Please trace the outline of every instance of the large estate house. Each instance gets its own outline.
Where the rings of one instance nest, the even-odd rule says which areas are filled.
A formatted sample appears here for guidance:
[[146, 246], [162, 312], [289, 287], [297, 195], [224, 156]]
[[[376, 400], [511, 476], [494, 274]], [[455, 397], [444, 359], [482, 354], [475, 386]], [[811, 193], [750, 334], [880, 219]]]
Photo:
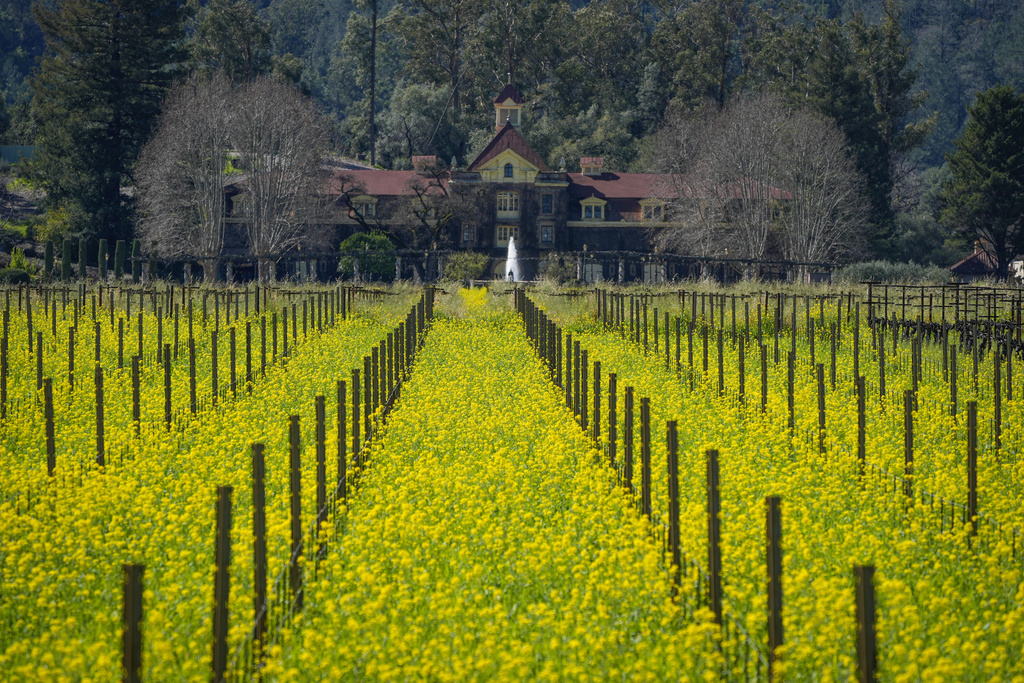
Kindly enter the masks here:
[[[482, 151], [463, 169], [443, 164], [434, 156], [412, 157], [413, 170], [384, 170], [354, 165], [334, 171], [335, 214], [340, 236], [378, 226], [392, 233], [420, 222], [420, 234], [436, 229], [434, 245], [447, 249], [480, 251], [491, 255], [492, 272], [502, 274], [509, 241], [514, 238], [524, 277], [531, 278], [538, 273], [538, 264], [552, 253], [646, 253], [652, 251], [651, 230], [665, 224], [665, 204], [672, 191], [666, 175], [618, 172], [606, 168], [602, 157], [579, 158], [581, 173], [567, 173], [563, 159], [556, 170], [540, 157], [520, 132], [525, 101], [511, 84], [494, 99], [496, 133]], [[620, 259], [612, 263], [590, 259], [584, 267], [586, 280], [644, 278], [642, 259]], [[461, 207], [456, 219], [439, 226], [437, 214], [441, 205]], [[658, 276], [648, 272], [646, 279]]]

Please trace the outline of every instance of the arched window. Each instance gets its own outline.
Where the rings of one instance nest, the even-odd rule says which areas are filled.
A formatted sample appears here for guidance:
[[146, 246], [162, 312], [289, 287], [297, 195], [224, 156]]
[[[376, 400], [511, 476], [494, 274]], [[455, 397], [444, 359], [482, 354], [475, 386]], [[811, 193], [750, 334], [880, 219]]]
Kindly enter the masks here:
[[506, 163], [504, 166], [504, 178], [514, 178], [514, 169], [512, 163]]

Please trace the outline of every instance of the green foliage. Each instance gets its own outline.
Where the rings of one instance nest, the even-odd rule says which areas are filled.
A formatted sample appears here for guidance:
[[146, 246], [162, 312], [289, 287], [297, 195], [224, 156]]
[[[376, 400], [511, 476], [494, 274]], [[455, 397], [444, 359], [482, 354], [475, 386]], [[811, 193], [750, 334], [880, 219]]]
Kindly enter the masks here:
[[190, 44], [190, 60], [194, 70], [205, 72], [221, 71], [236, 83], [251, 81], [270, 72], [272, 65], [269, 22], [259, 16], [251, 0], [212, 0], [209, 4], [197, 11], [195, 21], [198, 27]]
[[490, 259], [485, 253], [467, 251], [451, 254], [446, 261], [444, 267], [444, 279], [460, 282], [479, 279], [485, 274]]
[[986, 250], [997, 258], [997, 277], [1006, 278], [1010, 260], [1024, 249], [1024, 95], [1018, 95], [1010, 86], [999, 86], [979, 94], [975, 103], [969, 110], [970, 117], [962, 135], [955, 142], [956, 151], [947, 157], [952, 178], [944, 187], [946, 207], [942, 215], [943, 222], [967, 238], [983, 240]]
[[0, 283], [7, 284], [26, 284], [30, 282], [31, 278], [30, 274], [24, 270], [13, 268], [2, 268], [0, 271]]
[[34, 265], [30, 263], [22, 250], [18, 248], [14, 248], [11, 253], [9, 268], [24, 271], [33, 277], [37, 272], [38, 268]]
[[35, 236], [37, 240], [58, 243], [62, 242], [70, 231], [70, 214], [66, 206], [50, 206], [45, 211], [41, 218], [35, 225]]
[[386, 235], [380, 232], [374, 231], [369, 233], [356, 233], [342, 241], [340, 248], [341, 256], [337, 271], [347, 276], [355, 276], [356, 261], [358, 260], [359, 277], [374, 276], [388, 280], [394, 276], [396, 264], [396, 258], [393, 252], [394, 247]]
[[72, 279], [72, 241], [68, 238], [64, 238], [62, 245], [61, 276], [62, 281], [67, 282]]
[[541, 278], [559, 284], [575, 279], [576, 275], [576, 271], [575, 262], [563, 254], [552, 252], [545, 255], [541, 260], [539, 266], [539, 274]]
[[66, 0], [60, 4], [36, 3], [33, 12], [46, 38], [47, 51], [32, 82], [34, 116], [39, 126], [39, 155], [34, 165], [46, 189], [50, 205], [70, 208], [71, 229], [85, 236], [124, 236], [133, 228], [130, 199], [120, 189], [130, 183], [130, 167], [149, 133], [182, 58], [182, 5], [176, 0], [128, 0], [117, 4], [95, 0]]
[[866, 281], [871, 281], [892, 284], [938, 285], [950, 282], [952, 276], [947, 268], [918, 264], [913, 262], [901, 263], [879, 260], [843, 266], [833, 274], [833, 284], [847, 286]]

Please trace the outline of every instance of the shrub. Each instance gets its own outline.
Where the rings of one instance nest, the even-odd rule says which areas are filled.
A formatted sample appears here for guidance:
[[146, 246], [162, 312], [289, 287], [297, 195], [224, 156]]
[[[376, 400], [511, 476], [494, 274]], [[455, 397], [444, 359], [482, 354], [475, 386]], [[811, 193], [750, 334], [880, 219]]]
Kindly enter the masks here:
[[395, 272], [396, 258], [393, 252], [394, 247], [386, 235], [378, 231], [367, 233], [356, 233], [345, 239], [340, 246], [341, 257], [337, 270], [347, 276], [353, 275], [355, 271], [355, 262], [358, 258], [360, 276], [364, 277], [368, 275], [384, 279], [389, 279], [393, 277]]
[[444, 267], [444, 279], [461, 282], [481, 278], [486, 271], [490, 259], [487, 255], [479, 252], [466, 251], [453, 254], [449, 257]]
[[878, 260], [848, 265], [837, 270], [834, 275], [834, 283], [842, 285], [854, 284], [864, 281], [873, 281], [891, 284], [895, 283], [904, 284], [942, 284], [951, 281], [951, 274], [948, 269], [935, 266], [927, 266], [911, 262], [907, 263], [897, 263], [886, 261]]
[[17, 268], [2, 268], [0, 271], [0, 283], [9, 284], [22, 284], [29, 283], [31, 278], [30, 274], [24, 270]]

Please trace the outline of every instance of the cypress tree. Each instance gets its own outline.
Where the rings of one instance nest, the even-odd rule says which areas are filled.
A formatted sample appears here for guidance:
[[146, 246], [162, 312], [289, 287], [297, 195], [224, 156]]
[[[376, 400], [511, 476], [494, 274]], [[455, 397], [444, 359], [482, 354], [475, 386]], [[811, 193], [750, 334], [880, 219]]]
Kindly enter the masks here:
[[98, 260], [99, 276], [101, 282], [105, 282], [107, 279], [108, 270], [107, 266], [108, 254], [108, 240], [102, 238], [99, 242]]
[[83, 280], [87, 278], [87, 241], [84, 237], [79, 240], [79, 253], [78, 257], [79, 273], [79, 278], [83, 279]]
[[61, 279], [66, 282], [71, 280], [72, 276], [72, 244], [70, 239], [65, 238], [63, 242], [62, 252], [61, 275]]
[[44, 260], [44, 279], [48, 279], [52, 277], [54, 268], [54, 255], [53, 244], [51, 241], [47, 241], [45, 245]]

